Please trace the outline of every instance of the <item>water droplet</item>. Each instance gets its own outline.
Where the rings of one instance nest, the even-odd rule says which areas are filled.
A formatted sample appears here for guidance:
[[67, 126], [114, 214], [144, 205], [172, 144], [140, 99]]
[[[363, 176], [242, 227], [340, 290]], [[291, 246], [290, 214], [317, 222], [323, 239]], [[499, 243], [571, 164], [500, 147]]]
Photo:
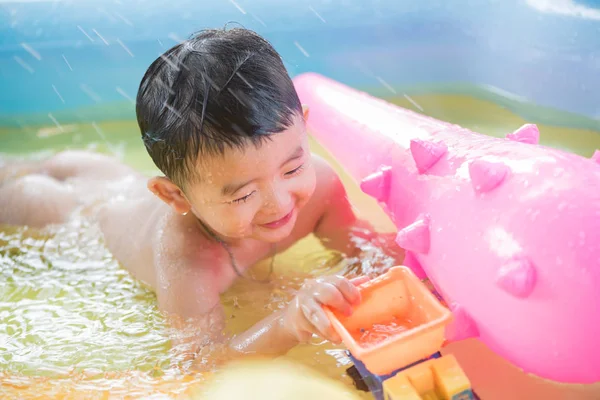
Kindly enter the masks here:
[[241, 13], [245, 15], [246, 13], [246, 12], [238, 3], [233, 0], [229, 0]]
[[104, 44], [108, 46], [109, 44], [109, 43], [96, 29], [92, 29], [92, 30], [101, 40]]
[[28, 64], [18, 56], [14, 56], [13, 59], [22, 67], [30, 73], [34, 73], [34, 69]]
[[388, 90], [392, 93], [395, 94], [397, 94], [396, 90], [388, 83], [378, 76], [374, 77]]
[[411, 104], [422, 112], [424, 112], [424, 109], [410, 97], [407, 94], [403, 94], [403, 97], [407, 99]]
[[41, 56], [39, 52], [38, 52], [29, 45], [30, 44], [25, 43], [21, 43], [21, 46], [32, 56], [39, 61], [40, 61], [42, 57]]
[[133, 27], [134, 26], [132, 22], [128, 19], [124, 17], [124, 16], [117, 12], [115, 12], [115, 15], [120, 19], [126, 24]]
[[294, 45], [300, 50], [305, 57], [310, 57], [309, 53], [300, 45], [298, 41], [294, 41]]
[[101, 100], [100, 96], [91, 89], [88, 85], [84, 84], [80, 84], [80, 89], [90, 97], [94, 102], [99, 103], [101, 102]]
[[127, 94], [123, 89], [117, 86], [116, 89], [117, 92], [122, 96], [128, 100], [133, 104], [135, 104], [135, 102], [132, 97]]
[[317, 17], [318, 18], [324, 23], [326, 23], [326, 20], [311, 6], [309, 6], [309, 10], [311, 10]]
[[61, 101], [62, 103], [66, 103], [65, 102], [64, 98], [63, 98], [54, 84], [52, 84], [52, 87], [54, 91]]
[[93, 38], [80, 26], [78, 24], [77, 28], [92, 42], [95, 42]]
[[117, 39], [117, 43], [132, 57], [134, 57], [134, 55], [131, 51], [121, 40], [122, 39]]

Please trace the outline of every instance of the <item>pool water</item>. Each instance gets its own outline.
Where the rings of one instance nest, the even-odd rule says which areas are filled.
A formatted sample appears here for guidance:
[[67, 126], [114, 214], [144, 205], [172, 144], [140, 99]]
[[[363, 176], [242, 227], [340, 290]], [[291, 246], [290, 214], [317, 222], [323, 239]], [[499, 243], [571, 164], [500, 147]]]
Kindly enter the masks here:
[[370, 326], [358, 329], [352, 332], [352, 336], [362, 347], [373, 346], [378, 344], [395, 335], [399, 334], [415, 327], [420, 324], [417, 324], [409, 318], [392, 317], [389, 321], [385, 321], [373, 324]]
[[[157, 308], [154, 294], [121, 268], [104, 246], [97, 227], [84, 220], [76, 220], [62, 226], [42, 231], [15, 227], [0, 227], [0, 372], [0, 394], [1, 398], [81, 397], [84, 393], [94, 397], [131, 395], [135, 397], [163, 392], [173, 397], [203, 383], [211, 373], [195, 368], [179, 351], [170, 347], [169, 330]], [[0, 163], [20, 156], [37, 157], [67, 148], [86, 148], [115, 154], [125, 162], [148, 174], [158, 173], [141, 144], [135, 120], [70, 122], [63, 120], [60, 125], [48, 124], [0, 128]], [[228, 331], [240, 332], [276, 309], [284, 306], [306, 277], [350, 269], [337, 254], [326, 251], [314, 237], [308, 237], [275, 259], [274, 275], [268, 285], [241, 279], [221, 298], [228, 316]], [[499, 105], [472, 97], [446, 94], [425, 94], [411, 97], [412, 102], [404, 98], [387, 99], [413, 110], [415, 102], [429, 115], [490, 135], [502, 136], [528, 122]], [[286, 357], [312, 367], [325, 375], [352, 384], [344, 373], [349, 363], [341, 346], [317, 342], [296, 347]], [[588, 157], [600, 146], [600, 132], [592, 130], [539, 125], [542, 144], [563, 148]], [[329, 159], [340, 174], [359, 215], [370, 220], [379, 231], [393, 231], [394, 227], [372, 198], [366, 197], [318, 143], [311, 141], [313, 151]], [[369, 249], [369, 256], [357, 263], [367, 272], [376, 274], [391, 266], [377, 249]], [[199, 357], [204, 370], [213, 370], [217, 355], [207, 352]], [[258, 277], [264, 276], [268, 269], [265, 262], [251, 270]]]

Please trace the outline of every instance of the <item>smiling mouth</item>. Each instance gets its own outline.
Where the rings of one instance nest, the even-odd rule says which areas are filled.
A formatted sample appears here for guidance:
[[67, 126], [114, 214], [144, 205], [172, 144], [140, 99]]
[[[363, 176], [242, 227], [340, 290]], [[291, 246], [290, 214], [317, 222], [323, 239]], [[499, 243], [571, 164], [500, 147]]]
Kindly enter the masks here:
[[288, 223], [291, 219], [293, 215], [294, 211], [293, 208], [288, 214], [283, 217], [279, 219], [262, 225], [264, 227], [272, 229], [278, 228]]

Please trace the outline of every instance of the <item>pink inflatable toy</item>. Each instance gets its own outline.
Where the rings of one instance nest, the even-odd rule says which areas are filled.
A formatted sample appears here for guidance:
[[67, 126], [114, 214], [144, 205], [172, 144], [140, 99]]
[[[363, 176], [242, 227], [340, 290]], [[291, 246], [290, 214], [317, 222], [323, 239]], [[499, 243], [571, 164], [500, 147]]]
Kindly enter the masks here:
[[502, 139], [486, 136], [403, 109], [315, 74], [296, 76], [295, 83], [302, 102], [310, 107], [309, 130], [361, 185], [363, 191], [378, 200], [398, 228], [397, 243], [408, 251], [405, 264], [422, 277], [428, 277], [453, 311], [454, 321], [445, 333], [450, 342], [476, 336], [494, 351], [525, 371], [552, 380], [570, 383], [592, 383], [600, 380], [600, 158], [598, 152], [592, 159], [538, 145], [539, 132], [535, 125], [527, 124]]

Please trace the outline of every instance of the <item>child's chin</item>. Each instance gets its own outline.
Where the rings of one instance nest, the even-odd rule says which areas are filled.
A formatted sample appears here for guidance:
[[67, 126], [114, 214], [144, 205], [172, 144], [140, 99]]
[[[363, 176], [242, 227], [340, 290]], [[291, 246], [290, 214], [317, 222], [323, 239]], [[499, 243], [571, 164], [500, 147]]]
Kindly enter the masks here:
[[270, 243], [276, 243], [281, 241], [287, 238], [291, 233], [291, 229], [280, 228], [269, 232], [262, 231], [260, 236], [260, 240]]

